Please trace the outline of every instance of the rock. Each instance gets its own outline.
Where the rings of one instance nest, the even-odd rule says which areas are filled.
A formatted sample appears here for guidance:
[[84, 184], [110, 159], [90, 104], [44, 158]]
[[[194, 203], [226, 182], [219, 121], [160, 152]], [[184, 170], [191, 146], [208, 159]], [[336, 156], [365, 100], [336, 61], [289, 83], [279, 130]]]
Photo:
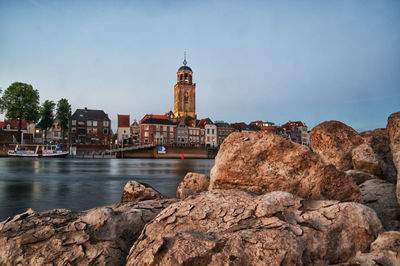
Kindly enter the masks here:
[[376, 130], [366, 131], [359, 134], [364, 138], [364, 142], [369, 144], [372, 148], [377, 156], [384, 162], [383, 166], [383, 170], [384, 174], [382, 178], [387, 181], [396, 184], [397, 180], [397, 174], [396, 167], [394, 166], [392, 154], [390, 147], [390, 141], [386, 129], [374, 129]]
[[335, 201], [305, 200], [286, 192], [278, 191], [257, 196], [248, 191], [234, 190], [215, 190], [204, 192], [197, 196], [187, 198], [171, 205], [162, 211], [151, 223], [147, 224], [141, 235], [132, 247], [127, 258], [127, 265], [297, 265], [324, 265], [345, 262], [354, 256], [358, 251], [367, 252], [370, 245], [382, 230], [381, 223], [373, 210], [359, 203], [339, 203]]
[[372, 243], [370, 248], [370, 252], [366, 253], [358, 252], [355, 258], [351, 259], [349, 265], [363, 265], [367, 266], [382, 265], [400, 265], [400, 232], [396, 231], [391, 231], [387, 232], [384, 232], [378, 236], [378, 238]]
[[275, 191], [285, 191], [309, 199], [335, 199], [345, 201], [362, 201], [361, 195], [358, 188], [346, 174], [337, 170], [333, 165], [325, 163], [320, 156], [312, 152], [307, 146], [294, 143], [281, 137], [265, 132], [240, 133], [236, 132], [229, 135], [222, 144], [216, 157], [214, 166], [211, 171], [210, 189], [230, 189], [234, 188], [247, 190], [257, 193], [265, 193]]
[[352, 150], [352, 161], [354, 169], [364, 172], [383, 178], [385, 172], [386, 166], [382, 159], [375, 153], [371, 145], [366, 143], [360, 145]]
[[393, 159], [394, 164], [397, 170], [397, 187], [396, 191], [397, 195], [397, 199], [400, 205], [400, 112], [398, 112], [390, 115], [388, 119], [387, 130], [389, 136], [390, 144], [390, 148], [392, 153]]
[[123, 195], [122, 193], [121, 203], [128, 202], [137, 202], [145, 200], [149, 200], [164, 199], [165, 197], [149, 185], [144, 183], [140, 183], [135, 181], [130, 181], [124, 186]]
[[58, 265], [81, 265], [98, 264], [123, 265], [130, 248], [139, 235], [145, 224], [151, 220], [164, 208], [176, 200], [152, 200], [135, 203], [131, 202], [104, 207], [95, 208], [84, 212], [74, 212], [62, 209], [52, 210], [38, 213], [31, 211], [16, 216], [12, 219], [8, 219], [0, 223], [0, 265], [43, 265], [47, 264]]
[[375, 210], [383, 225], [386, 230], [400, 230], [400, 207], [397, 201], [396, 193], [396, 189], [395, 185], [386, 181], [379, 179], [371, 179], [363, 183], [359, 186], [365, 205]]
[[337, 169], [344, 171], [352, 169], [352, 157], [351, 153], [354, 148], [363, 143], [363, 139], [358, 132], [357, 132], [352, 128], [338, 121], [327, 121], [315, 126], [310, 133], [310, 145], [313, 151], [321, 155], [323, 159], [335, 165]]
[[182, 199], [187, 197], [191, 195], [195, 195], [199, 193], [207, 190], [209, 186], [209, 179], [206, 175], [195, 173], [190, 172], [188, 173], [187, 173], [183, 180], [179, 185], [177, 189], [176, 196], [177, 198]]
[[368, 180], [372, 179], [376, 179], [379, 178], [371, 174], [356, 170], [348, 170], [344, 172], [353, 180], [354, 184], [355, 182], [358, 186], [359, 185], [363, 183]]

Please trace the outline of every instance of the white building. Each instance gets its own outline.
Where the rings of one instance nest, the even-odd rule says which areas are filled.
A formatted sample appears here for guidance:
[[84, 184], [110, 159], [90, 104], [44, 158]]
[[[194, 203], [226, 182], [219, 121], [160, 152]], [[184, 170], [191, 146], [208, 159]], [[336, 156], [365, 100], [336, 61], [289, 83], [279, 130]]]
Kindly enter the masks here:
[[206, 124], [205, 127], [205, 139], [206, 147], [216, 148], [218, 146], [217, 131], [217, 126], [214, 124]]

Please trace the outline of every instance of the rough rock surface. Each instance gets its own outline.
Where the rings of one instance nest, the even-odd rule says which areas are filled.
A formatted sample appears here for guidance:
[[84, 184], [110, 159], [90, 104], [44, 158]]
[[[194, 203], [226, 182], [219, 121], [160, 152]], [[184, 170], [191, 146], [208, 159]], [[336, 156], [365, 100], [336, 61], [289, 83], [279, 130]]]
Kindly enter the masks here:
[[392, 153], [393, 159], [394, 164], [397, 170], [397, 187], [396, 191], [397, 195], [397, 199], [400, 205], [400, 112], [398, 112], [390, 115], [388, 119], [387, 130], [389, 136], [390, 144], [390, 148]]
[[335, 165], [337, 169], [344, 171], [352, 169], [352, 157], [351, 153], [354, 148], [363, 143], [363, 139], [358, 132], [357, 132], [352, 128], [339, 121], [327, 121], [315, 126], [310, 133], [310, 144], [313, 151], [321, 155], [323, 159]]
[[0, 265], [43, 265], [47, 264], [60, 265], [83, 265], [96, 264], [123, 265], [130, 248], [139, 235], [145, 224], [151, 220], [164, 208], [177, 200], [141, 201], [136, 204], [132, 202], [104, 207], [95, 208], [84, 212], [73, 212], [63, 209], [52, 210], [38, 213], [31, 210], [8, 219], [0, 223]]
[[386, 129], [376, 129], [374, 130], [366, 131], [359, 134], [363, 137], [365, 143], [368, 143], [372, 147], [374, 151], [377, 155], [384, 163], [384, 174], [382, 178], [389, 182], [396, 184], [397, 180], [397, 174], [396, 167], [394, 166], [392, 153], [390, 147], [390, 142], [388, 134]]
[[275, 191], [286, 191], [305, 198], [316, 199], [333, 199], [351, 201], [362, 201], [361, 195], [358, 188], [345, 173], [337, 170], [333, 165], [325, 163], [318, 154], [313, 153], [308, 147], [294, 143], [281, 137], [265, 132], [255, 132], [251, 133], [232, 133], [224, 141], [216, 157], [214, 166], [211, 171], [210, 189], [228, 189], [237, 188], [259, 193], [263, 193]]
[[348, 175], [353, 181], [354, 182], [358, 185], [362, 184], [363, 183], [368, 180], [372, 179], [376, 179], [379, 178], [371, 174], [356, 170], [348, 170], [344, 172]]
[[400, 207], [397, 202], [396, 193], [396, 189], [395, 185], [386, 181], [379, 179], [372, 179], [363, 183], [359, 186], [364, 200], [364, 204], [371, 208], [375, 210], [383, 225], [386, 230], [400, 230]]
[[354, 169], [357, 170], [375, 175], [376, 176], [383, 178], [386, 171], [386, 165], [383, 161], [375, 152], [370, 144], [365, 143], [360, 145], [352, 150], [352, 161]]
[[207, 191], [209, 186], [210, 181], [209, 178], [205, 175], [196, 173], [188, 172], [184, 178], [184, 179], [179, 185], [177, 189], [176, 196], [177, 198], [182, 199], [187, 197], [191, 195], [195, 195], [201, 193], [199, 192]]
[[211, 190], [172, 204], [161, 212], [151, 223], [147, 224], [141, 235], [133, 246], [127, 258], [127, 265], [297, 265], [327, 264], [345, 262], [354, 256], [358, 251], [367, 252], [370, 245], [382, 230], [381, 223], [373, 210], [361, 204], [355, 203], [338, 203], [338, 201], [321, 201], [311, 200], [307, 201], [286, 192], [274, 192], [257, 196], [248, 191], [234, 190]]
[[380, 234], [378, 237], [371, 245], [370, 252], [366, 253], [362, 253], [360, 252], [350, 261], [349, 265], [358, 265], [369, 266], [382, 265], [393, 266], [400, 265], [400, 232], [396, 231], [390, 231]]
[[140, 183], [135, 181], [130, 181], [124, 186], [123, 195], [122, 193], [121, 203], [128, 202], [137, 202], [145, 200], [161, 199], [165, 198], [165, 197], [149, 185], [144, 183]]

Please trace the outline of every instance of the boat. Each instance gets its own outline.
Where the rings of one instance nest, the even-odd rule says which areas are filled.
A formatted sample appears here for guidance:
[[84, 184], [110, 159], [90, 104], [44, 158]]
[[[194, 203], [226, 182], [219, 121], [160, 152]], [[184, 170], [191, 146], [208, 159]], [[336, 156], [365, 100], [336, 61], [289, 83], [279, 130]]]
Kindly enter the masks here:
[[8, 152], [8, 156], [15, 157], [43, 157], [47, 158], [54, 157], [58, 157], [62, 158], [67, 156], [70, 153], [67, 151], [62, 151], [60, 145], [52, 145], [46, 144], [36, 145], [16, 144], [14, 150], [9, 150]]

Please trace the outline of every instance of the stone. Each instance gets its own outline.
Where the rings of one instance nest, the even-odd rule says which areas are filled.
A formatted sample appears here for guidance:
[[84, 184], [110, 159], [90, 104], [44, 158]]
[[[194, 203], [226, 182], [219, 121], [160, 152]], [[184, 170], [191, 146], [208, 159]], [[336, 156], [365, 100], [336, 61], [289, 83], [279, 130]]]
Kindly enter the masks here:
[[359, 185], [363, 183], [368, 180], [372, 179], [376, 179], [379, 178], [371, 174], [356, 170], [348, 170], [344, 172], [353, 180], [354, 184], [355, 182], [358, 186]]
[[130, 248], [147, 222], [151, 220], [164, 208], [177, 200], [146, 200], [138, 203], [132, 202], [97, 208], [82, 212], [73, 212], [68, 210], [60, 209], [38, 212], [30, 211], [8, 219], [0, 223], [0, 265], [87, 265], [96, 264], [123, 265]]
[[286, 191], [307, 199], [335, 199], [345, 201], [362, 201], [360, 191], [350, 177], [343, 172], [337, 170], [333, 165], [325, 163], [318, 154], [313, 153], [307, 146], [298, 144], [267, 132], [254, 132], [242, 133], [234, 132], [225, 139], [216, 157], [214, 166], [211, 171], [210, 185], [209, 189], [242, 189], [257, 193], [265, 193], [275, 191]]
[[375, 153], [383, 162], [383, 170], [384, 174], [381, 178], [396, 185], [397, 179], [397, 171], [395, 165], [394, 167], [392, 152], [391, 153], [390, 142], [389, 137], [386, 129], [376, 129], [359, 133], [363, 138], [365, 143], [367, 143], [371, 146]]
[[336, 168], [342, 171], [345, 171], [353, 168], [352, 161], [352, 155], [351, 153], [353, 149], [363, 143], [363, 139], [359, 133], [352, 128], [341, 122], [337, 121], [328, 121], [319, 124], [312, 129], [310, 133], [310, 145], [312, 150], [320, 155], [327, 162], [331, 163], [336, 166]]
[[375, 153], [371, 145], [367, 143], [363, 143], [357, 147], [352, 150], [352, 161], [354, 169], [374, 175], [383, 178], [385, 171], [386, 166], [382, 159]]
[[385, 265], [400, 265], [400, 232], [396, 231], [389, 231], [381, 233], [375, 241], [371, 244], [370, 251], [366, 253], [358, 252], [354, 258], [349, 261], [348, 265], [362, 265], [366, 266]]
[[305, 200], [290, 193], [278, 191], [260, 195], [236, 189], [226, 190], [215, 189], [177, 202], [164, 209], [153, 221], [146, 225], [140, 236], [131, 249], [127, 258], [127, 265], [298, 265], [324, 265], [345, 262], [355, 256], [357, 252], [368, 252], [370, 245], [382, 230], [382, 226], [375, 212], [364, 205], [352, 202], [342, 203], [331, 200]]
[[400, 205], [400, 112], [396, 112], [398, 113], [394, 113], [389, 116], [387, 126], [387, 130], [390, 142], [390, 148], [392, 153], [393, 159], [394, 164], [397, 170], [397, 187], [396, 189], [397, 199]]
[[206, 175], [195, 173], [190, 172], [188, 173], [187, 173], [183, 180], [179, 185], [177, 189], [176, 196], [177, 198], [182, 199], [187, 197], [191, 195], [195, 195], [201, 193], [199, 192], [207, 191], [209, 186], [210, 181], [208, 177]]
[[400, 230], [400, 206], [397, 202], [396, 191], [396, 186], [389, 182], [379, 179], [372, 179], [366, 181], [359, 186], [361, 193], [363, 197], [364, 204], [371, 208], [375, 210], [383, 225], [386, 230]]
[[145, 200], [149, 200], [164, 199], [165, 197], [148, 184], [136, 182], [137, 181], [130, 181], [124, 186], [123, 195], [122, 193], [121, 203], [128, 202], [137, 202]]

